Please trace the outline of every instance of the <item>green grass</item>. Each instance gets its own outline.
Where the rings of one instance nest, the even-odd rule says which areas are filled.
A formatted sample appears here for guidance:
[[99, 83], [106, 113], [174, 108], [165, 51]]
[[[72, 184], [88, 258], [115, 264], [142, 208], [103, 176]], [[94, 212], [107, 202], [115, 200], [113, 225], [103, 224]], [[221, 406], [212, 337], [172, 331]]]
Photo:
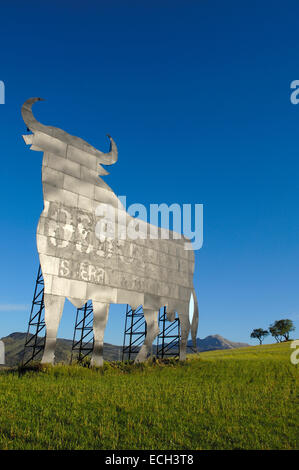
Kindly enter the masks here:
[[57, 366], [29, 372], [19, 376], [18, 372], [0, 372], [0, 449], [191, 449], [298, 449], [298, 367], [290, 363], [290, 343], [273, 345], [203, 353], [189, 357], [186, 363], [178, 364], [171, 360], [169, 364], [149, 363], [141, 366], [106, 364], [103, 369], [93, 370], [76, 366]]

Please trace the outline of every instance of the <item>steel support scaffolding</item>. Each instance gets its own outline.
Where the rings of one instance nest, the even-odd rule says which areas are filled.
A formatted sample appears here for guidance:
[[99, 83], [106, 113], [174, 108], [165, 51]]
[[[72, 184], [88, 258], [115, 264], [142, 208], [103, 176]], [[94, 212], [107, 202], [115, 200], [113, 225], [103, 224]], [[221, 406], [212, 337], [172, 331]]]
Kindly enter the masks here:
[[[40, 265], [38, 271], [30, 315], [24, 348], [22, 362], [24, 366], [35, 360], [40, 360], [45, 346], [45, 334], [46, 332], [44, 314], [44, 283]], [[82, 362], [83, 358], [92, 352], [94, 340], [93, 337], [93, 313], [92, 302], [88, 302], [81, 309], [77, 309], [76, 320], [72, 345], [71, 362], [75, 360]]]
[[125, 327], [124, 336], [122, 357], [122, 361], [126, 360], [130, 360], [135, 358], [140, 348], [144, 341], [146, 333], [146, 323], [144, 319], [143, 310], [141, 305], [136, 310], [132, 310], [128, 304], [127, 306], [126, 312]]
[[92, 302], [88, 301], [82, 308], [77, 309], [76, 319], [74, 333], [72, 347], [71, 359], [71, 363], [75, 361], [82, 363], [83, 359], [92, 353], [94, 346], [93, 323], [93, 309]]
[[[130, 360], [135, 358], [144, 341], [146, 333], [146, 324], [143, 313], [142, 306], [138, 307], [134, 312], [127, 304], [124, 336], [122, 360]], [[163, 358], [171, 356], [175, 357], [179, 356], [180, 346], [180, 325], [179, 318], [177, 318], [172, 322], [167, 321], [166, 307], [162, 307], [159, 312], [159, 323], [160, 333], [157, 338], [157, 345], [152, 347], [156, 350], [156, 357]]]
[[[44, 315], [44, 283], [40, 265], [39, 267], [35, 287], [25, 343], [22, 364], [26, 365], [32, 361], [40, 359], [45, 345], [45, 332], [46, 334]], [[77, 309], [76, 319], [72, 344], [71, 363], [75, 361], [81, 363], [83, 359], [92, 353], [94, 346], [93, 323], [93, 309], [92, 302], [88, 301], [82, 308]], [[139, 306], [136, 310], [132, 310], [127, 304], [126, 313], [124, 337], [122, 352], [122, 360], [130, 360], [135, 358], [144, 341], [146, 334], [146, 323], [144, 318], [142, 306]], [[173, 322], [168, 322], [166, 307], [160, 309], [158, 318], [160, 333], [157, 338], [157, 343], [153, 348], [153, 352], [156, 348], [156, 357], [163, 358], [171, 356], [175, 357], [179, 356], [180, 348], [180, 322], [177, 316]]]
[[44, 349], [45, 343], [45, 335], [44, 304], [44, 283], [40, 265], [38, 271], [30, 315], [24, 348], [22, 364], [26, 365], [34, 360], [40, 359], [41, 353]]
[[180, 352], [180, 322], [177, 316], [173, 322], [169, 322], [167, 318], [167, 312], [166, 307], [162, 307], [159, 312], [159, 325], [160, 333], [157, 338], [156, 357], [161, 358], [169, 357], [170, 356], [174, 357], [178, 357]]

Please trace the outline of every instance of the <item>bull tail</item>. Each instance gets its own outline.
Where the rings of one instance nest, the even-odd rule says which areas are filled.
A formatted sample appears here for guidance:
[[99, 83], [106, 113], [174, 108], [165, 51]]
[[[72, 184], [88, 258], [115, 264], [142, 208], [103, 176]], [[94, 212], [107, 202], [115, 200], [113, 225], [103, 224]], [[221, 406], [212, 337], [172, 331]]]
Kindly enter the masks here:
[[190, 299], [193, 304], [193, 314], [191, 326], [191, 335], [194, 349], [197, 350], [196, 337], [197, 339], [198, 322], [199, 318], [198, 305], [196, 294], [194, 288], [191, 294], [191, 298], [193, 298], [193, 303], [191, 299]]

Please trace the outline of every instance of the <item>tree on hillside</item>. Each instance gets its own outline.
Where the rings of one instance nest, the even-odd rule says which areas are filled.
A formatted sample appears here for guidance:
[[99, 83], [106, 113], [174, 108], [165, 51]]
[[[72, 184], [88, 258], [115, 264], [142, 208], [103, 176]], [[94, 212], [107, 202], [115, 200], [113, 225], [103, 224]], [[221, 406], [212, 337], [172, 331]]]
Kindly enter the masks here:
[[272, 335], [272, 336], [277, 337], [275, 336], [284, 338], [284, 341], [289, 341], [289, 337], [290, 333], [291, 332], [295, 330], [295, 327], [292, 320], [288, 319], [283, 319], [276, 321], [271, 325], [269, 329]]
[[261, 329], [263, 328], [258, 328], [253, 330], [250, 336], [251, 338], [258, 339], [261, 345], [265, 336], [269, 335], [269, 332], [266, 330]]
[[274, 324], [270, 325], [269, 330], [270, 333], [275, 339], [278, 343], [281, 342], [280, 334], [279, 330], [276, 325], [276, 321]]

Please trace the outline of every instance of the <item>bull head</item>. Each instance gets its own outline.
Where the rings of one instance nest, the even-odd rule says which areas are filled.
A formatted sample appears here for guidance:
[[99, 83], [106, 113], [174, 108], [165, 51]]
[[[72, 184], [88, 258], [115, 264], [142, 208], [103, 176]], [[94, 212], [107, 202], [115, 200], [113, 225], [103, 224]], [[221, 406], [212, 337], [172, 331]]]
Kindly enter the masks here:
[[64, 145], [68, 145], [88, 154], [90, 154], [97, 157], [97, 161], [100, 166], [100, 174], [105, 175], [109, 173], [100, 165], [111, 165], [117, 162], [118, 156], [117, 146], [110, 135], [107, 136], [110, 140], [110, 149], [108, 153], [103, 153], [92, 146], [82, 139], [71, 135], [60, 129], [50, 126], [45, 126], [36, 120], [32, 112], [32, 105], [38, 101], [42, 101], [42, 98], [30, 98], [22, 105], [22, 116], [27, 128], [33, 133], [28, 135], [23, 136], [26, 144], [31, 145], [30, 149], [38, 151], [51, 151], [51, 147], [55, 146], [55, 144], [59, 146], [59, 141]]

